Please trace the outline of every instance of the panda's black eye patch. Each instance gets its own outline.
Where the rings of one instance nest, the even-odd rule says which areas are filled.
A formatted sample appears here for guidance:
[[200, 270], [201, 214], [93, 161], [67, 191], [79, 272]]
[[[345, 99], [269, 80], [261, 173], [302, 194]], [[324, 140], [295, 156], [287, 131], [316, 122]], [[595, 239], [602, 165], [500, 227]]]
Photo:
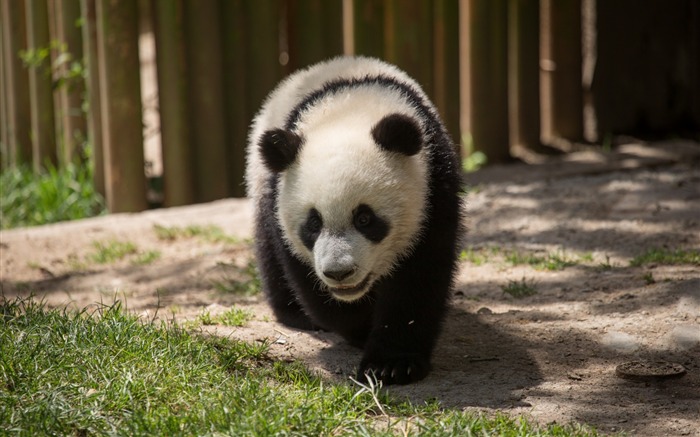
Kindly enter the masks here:
[[315, 208], [311, 208], [308, 213], [305, 221], [302, 225], [300, 231], [300, 237], [303, 243], [309, 250], [313, 250], [314, 245], [319, 236], [323, 226], [322, 218], [319, 212]]
[[375, 214], [371, 207], [365, 204], [360, 204], [353, 212], [353, 224], [356, 229], [369, 240], [375, 243], [379, 243], [388, 235], [390, 227], [388, 222]]

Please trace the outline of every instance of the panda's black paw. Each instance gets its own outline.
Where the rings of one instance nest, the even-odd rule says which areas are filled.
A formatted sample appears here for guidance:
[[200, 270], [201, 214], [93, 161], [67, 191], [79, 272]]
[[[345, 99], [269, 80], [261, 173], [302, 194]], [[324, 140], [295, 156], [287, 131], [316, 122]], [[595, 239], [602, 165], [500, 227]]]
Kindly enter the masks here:
[[357, 375], [357, 380], [363, 382], [371, 378], [380, 381], [385, 385], [396, 384], [407, 384], [424, 379], [430, 371], [430, 363], [429, 358], [418, 354], [406, 354], [366, 353], [361, 362]]

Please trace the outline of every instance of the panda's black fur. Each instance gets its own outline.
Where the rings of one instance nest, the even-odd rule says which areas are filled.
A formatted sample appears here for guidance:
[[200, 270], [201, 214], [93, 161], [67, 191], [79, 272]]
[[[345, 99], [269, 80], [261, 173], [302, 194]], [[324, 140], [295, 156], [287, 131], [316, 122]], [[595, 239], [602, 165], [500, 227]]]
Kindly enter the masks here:
[[[263, 287], [278, 320], [289, 326], [302, 329], [322, 329], [339, 333], [350, 343], [364, 350], [358, 370], [358, 379], [371, 372], [386, 384], [404, 384], [423, 379], [429, 372], [431, 357], [447, 308], [456, 263], [461, 205], [460, 197], [461, 173], [456, 150], [436, 112], [415, 85], [389, 75], [379, 74], [356, 78], [341, 78], [318, 84], [316, 89], [301, 97], [286, 118], [285, 125], [267, 130], [252, 147], [259, 147], [265, 164], [272, 172], [267, 179], [256, 204], [255, 219], [255, 236], [256, 250]], [[376, 280], [367, 295], [357, 301], [345, 302], [331, 298], [312, 267], [295, 255], [289, 246], [277, 217], [280, 173], [297, 158], [297, 152], [303, 145], [303, 133], [296, 133], [299, 116], [318, 102], [341, 91], [350, 91], [371, 85], [385, 87], [401, 95], [416, 110], [423, 131], [415, 134], [421, 127], [409, 117], [388, 116], [375, 126], [368, 126], [377, 144], [389, 153], [416, 154], [423, 146], [427, 163], [428, 191], [421, 231], [410, 252], [402, 257], [390, 274]], [[304, 244], [314, 246], [312, 234]]]

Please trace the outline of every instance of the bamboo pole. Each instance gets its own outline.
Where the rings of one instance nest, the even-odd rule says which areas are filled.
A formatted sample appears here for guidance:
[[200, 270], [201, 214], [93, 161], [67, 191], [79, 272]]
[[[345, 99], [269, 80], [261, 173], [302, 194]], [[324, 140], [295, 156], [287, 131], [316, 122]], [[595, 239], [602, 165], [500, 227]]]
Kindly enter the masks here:
[[194, 148], [196, 176], [195, 186], [196, 201], [205, 202], [228, 197], [226, 134], [223, 112], [224, 108], [223, 97], [223, 69], [221, 57], [222, 49], [220, 19], [221, 13], [218, 2], [185, 0], [185, 29], [187, 41], [187, 71], [189, 83], [190, 123], [191, 142], [197, 146]]
[[390, 0], [385, 3], [384, 22], [384, 45], [385, 59], [395, 64], [404, 70], [418, 82], [429, 96], [433, 97], [433, 61], [426, 62], [425, 55], [433, 53], [433, 7], [431, 3], [420, 0]]
[[87, 73], [86, 88], [88, 103], [88, 110], [86, 116], [88, 142], [92, 147], [92, 157], [94, 169], [93, 176], [95, 190], [105, 197], [104, 149], [102, 135], [102, 119], [99, 78], [99, 60], [97, 44], [96, 0], [81, 0], [81, 8], [83, 20], [83, 43]]
[[571, 141], [579, 141], [583, 135], [583, 98], [582, 75], [581, 22], [581, 0], [541, 0], [542, 52], [543, 63], [542, 76], [542, 103], [543, 107], [542, 134], [544, 142], [551, 142], [561, 138]]
[[8, 109], [8, 99], [7, 97], [9, 93], [7, 89], [6, 78], [6, 59], [4, 55], [4, 33], [2, 29], [6, 28], [5, 20], [3, 11], [4, 7], [0, 3], [0, 170], [9, 167], [9, 132]]
[[249, 120], [258, 111], [264, 99], [283, 76], [283, 69], [281, 61], [284, 54], [280, 52], [280, 22], [281, 16], [280, 3], [275, 1], [246, 1], [245, 8], [248, 27], [255, 32], [256, 37], [248, 42], [248, 49], [246, 58], [250, 80], [247, 94], [247, 105], [249, 112]]
[[250, 111], [247, 104], [248, 98], [248, 80], [255, 80], [247, 75], [246, 51], [247, 43], [246, 38], [249, 34], [245, 12], [245, 6], [243, 0], [231, 0], [222, 3], [222, 14], [224, 22], [228, 23], [228, 31], [224, 33], [223, 40], [224, 97], [225, 115], [225, 122], [227, 130], [228, 174], [229, 191], [231, 196], [240, 197], [245, 196], [244, 178], [248, 127], [252, 117], [251, 112], [258, 109], [253, 107]]
[[539, 38], [539, 0], [509, 0], [508, 9], [508, 77], [509, 115], [511, 144], [512, 150], [519, 150], [523, 148], [533, 151], [541, 151], [540, 136]]
[[354, 0], [353, 10], [354, 22], [353, 32], [354, 42], [353, 46], [354, 54], [383, 58], [385, 45], [384, 38], [384, 26], [385, 24], [384, 13], [386, 1], [382, 0]]
[[133, 212], [147, 209], [144, 161], [142, 119], [142, 109], [139, 72], [140, 64], [138, 53], [138, 9], [136, 0], [121, 0], [117, 2], [109, 0], [98, 0], [96, 6], [101, 100], [107, 206], [111, 212]]
[[[29, 86], [31, 106], [32, 144], [33, 167], [35, 172], [39, 172], [46, 165], [56, 166], [58, 162], [57, 147], [56, 143], [52, 79], [50, 65], [34, 65], [29, 67]], [[45, 0], [30, 0], [26, 2], [27, 38], [28, 50], [49, 50], [50, 44], [48, 7]]]
[[460, 26], [466, 26], [461, 43], [468, 45], [466, 64], [461, 66], [468, 71], [466, 78], [469, 83], [465, 94], [469, 120], [467, 124], [472, 138], [474, 149], [485, 153], [490, 163], [506, 161], [510, 159], [509, 142], [507, 79], [507, 8], [506, 0], [462, 0], [459, 8], [467, 8], [467, 11], [460, 10], [461, 20]]
[[185, 12], [183, 0], [157, 1], [153, 3], [154, 11], [157, 70], [163, 164], [164, 206], [175, 206], [193, 203], [195, 199], [194, 169], [192, 164], [193, 156], [189, 120], [190, 114], [187, 96], [187, 62], [185, 52], [186, 37], [184, 31]]
[[31, 163], [32, 159], [31, 126], [31, 111], [29, 101], [29, 84], [28, 73], [19, 55], [20, 51], [26, 49], [26, 34], [25, 3], [12, 0], [1, 0], [3, 19], [2, 27], [3, 39], [4, 76], [5, 80], [8, 154], [9, 165], [18, 165], [24, 163]]
[[59, 91], [60, 98], [63, 151], [62, 158], [64, 162], [84, 161], [85, 157], [82, 149], [83, 143], [87, 137], [86, 117], [83, 108], [83, 99], [85, 91], [85, 83], [81, 77], [70, 77], [73, 62], [81, 62], [83, 58], [83, 47], [81, 31], [78, 24], [81, 14], [79, 1], [73, 0], [61, 0], [55, 4], [57, 37], [65, 46], [66, 53], [70, 55], [69, 60], [60, 64], [60, 75], [68, 80], [64, 85], [60, 86]]
[[288, 71], [292, 71], [315, 63], [343, 52], [342, 17], [342, 3], [336, 0], [332, 1], [324, 0], [289, 0], [287, 4], [287, 11], [289, 46], [289, 62]]
[[434, 26], [433, 75], [434, 81], [433, 90], [433, 98], [450, 134], [458, 149], [461, 142], [460, 121], [460, 108], [459, 45], [458, 0], [435, 0], [434, 5]]

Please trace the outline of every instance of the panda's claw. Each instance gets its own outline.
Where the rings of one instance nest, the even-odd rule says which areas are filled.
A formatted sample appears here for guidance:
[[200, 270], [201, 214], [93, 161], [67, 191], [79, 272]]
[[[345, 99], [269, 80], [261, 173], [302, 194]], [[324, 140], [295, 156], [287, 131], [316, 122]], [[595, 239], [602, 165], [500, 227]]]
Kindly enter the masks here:
[[[366, 359], [363, 360], [358, 371], [358, 380], [367, 380], [371, 378], [380, 381], [385, 385], [398, 384], [408, 384], [423, 379], [429, 371], [430, 367], [428, 359], [418, 355], [411, 354], [409, 355], [401, 355], [384, 359], [374, 358], [370, 361]], [[377, 364], [383, 361], [383, 365]]]

